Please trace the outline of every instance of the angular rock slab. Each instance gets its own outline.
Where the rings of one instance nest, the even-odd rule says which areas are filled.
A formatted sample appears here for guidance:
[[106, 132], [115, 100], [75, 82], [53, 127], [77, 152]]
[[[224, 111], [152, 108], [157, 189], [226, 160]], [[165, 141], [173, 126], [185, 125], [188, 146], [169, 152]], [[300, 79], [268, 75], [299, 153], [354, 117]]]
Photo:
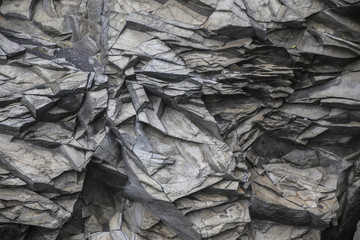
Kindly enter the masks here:
[[71, 213], [52, 201], [25, 188], [0, 188], [1, 197], [0, 198], [0, 223], [14, 223], [39, 226], [46, 228], [53, 228], [51, 229], [59, 228], [71, 217]]
[[50, 149], [43, 148], [20, 140], [12, 139], [12, 136], [1, 134], [0, 141], [1, 141], [0, 152], [0, 160], [3, 165], [16, 176], [17, 176], [25, 181], [31, 186], [35, 188], [39, 187], [40, 188], [53, 185], [53, 179], [57, 177], [63, 173], [72, 169], [69, 161], [54, 151]]

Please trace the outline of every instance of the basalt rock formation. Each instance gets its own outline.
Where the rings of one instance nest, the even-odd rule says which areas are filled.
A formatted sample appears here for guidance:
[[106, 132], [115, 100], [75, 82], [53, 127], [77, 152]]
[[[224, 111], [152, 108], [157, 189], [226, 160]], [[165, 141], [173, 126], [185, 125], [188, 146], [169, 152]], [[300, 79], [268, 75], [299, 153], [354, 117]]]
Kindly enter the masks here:
[[85, 0], [1, 0], [0, 10], [0, 238], [6, 240], [198, 240], [202, 239], [221, 240], [301, 240], [360, 239], [360, 1], [354, 0]]

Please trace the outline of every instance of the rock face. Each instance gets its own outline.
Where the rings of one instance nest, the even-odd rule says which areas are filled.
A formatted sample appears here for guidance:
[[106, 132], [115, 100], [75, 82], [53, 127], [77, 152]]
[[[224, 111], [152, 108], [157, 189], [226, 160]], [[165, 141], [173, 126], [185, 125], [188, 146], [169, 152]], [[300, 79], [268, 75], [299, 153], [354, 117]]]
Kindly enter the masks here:
[[351, 0], [270, 0], [194, 0], [190, 1], [178, 0], [2, 0], [0, 5], [0, 236], [6, 240], [141, 240], [145, 239], [176, 240], [224, 239], [241, 240], [360, 239], [360, 1]]

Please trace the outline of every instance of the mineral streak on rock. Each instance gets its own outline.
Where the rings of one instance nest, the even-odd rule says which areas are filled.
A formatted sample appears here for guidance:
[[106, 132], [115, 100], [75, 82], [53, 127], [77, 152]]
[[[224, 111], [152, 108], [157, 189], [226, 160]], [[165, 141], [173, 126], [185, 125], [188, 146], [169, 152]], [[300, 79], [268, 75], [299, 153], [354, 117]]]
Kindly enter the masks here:
[[1, 0], [0, 5], [0, 239], [9, 240], [224, 240], [359, 240], [360, 234], [360, 1], [348, 0], [130, 0]]

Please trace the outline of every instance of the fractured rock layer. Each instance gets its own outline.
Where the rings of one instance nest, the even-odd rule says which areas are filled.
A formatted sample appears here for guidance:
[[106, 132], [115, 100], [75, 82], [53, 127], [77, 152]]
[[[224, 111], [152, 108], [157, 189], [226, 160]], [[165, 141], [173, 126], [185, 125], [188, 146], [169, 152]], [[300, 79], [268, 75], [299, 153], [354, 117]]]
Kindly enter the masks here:
[[360, 17], [360, 1], [332, 0], [273, 1], [257, 0], [193, 0], [78, 0], [2, 0], [0, 7], [0, 229], [3, 239], [58, 240], [188, 239], [192, 240], [205, 239], [277, 239], [357, 239], [359, 235], [360, 209], [360, 96]]

